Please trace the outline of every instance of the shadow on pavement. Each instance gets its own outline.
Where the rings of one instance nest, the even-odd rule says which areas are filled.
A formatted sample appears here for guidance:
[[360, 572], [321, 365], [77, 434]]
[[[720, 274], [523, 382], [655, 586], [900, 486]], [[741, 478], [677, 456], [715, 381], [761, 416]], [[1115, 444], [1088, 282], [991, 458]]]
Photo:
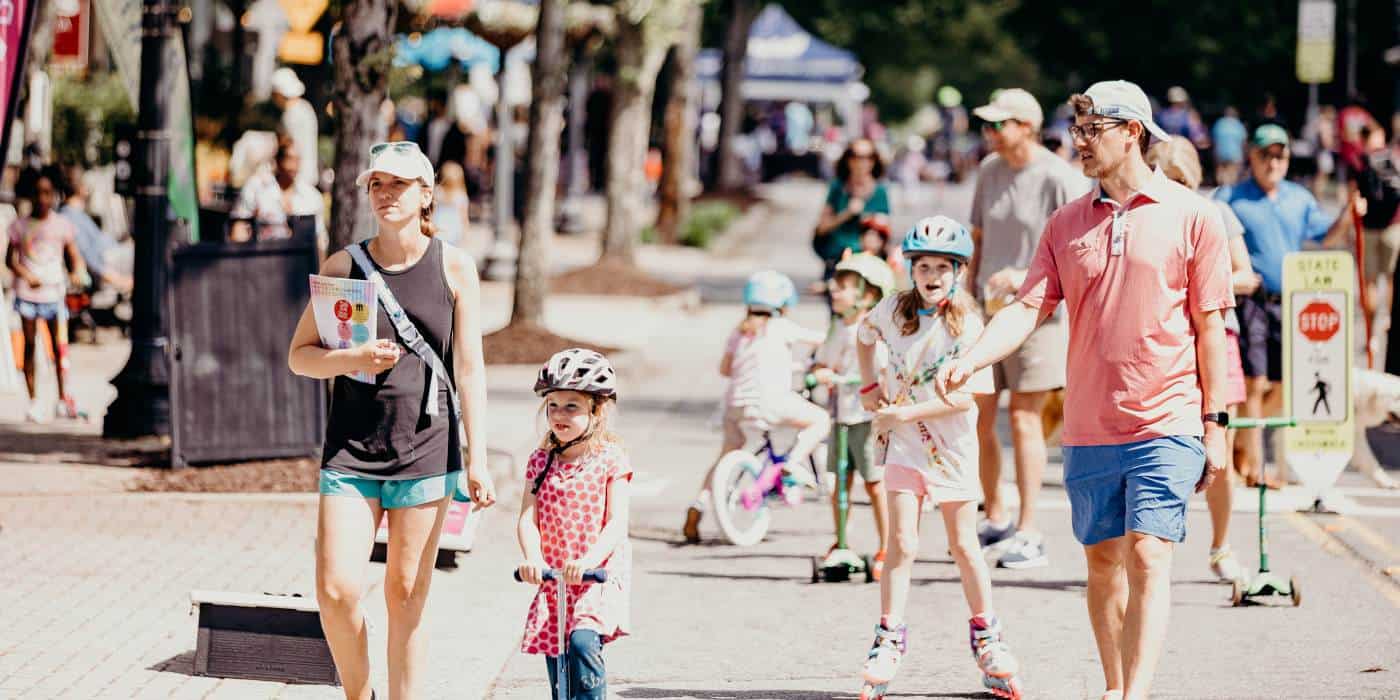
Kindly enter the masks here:
[[[618, 695], [624, 698], [694, 700], [806, 700], [810, 699], [853, 700], [859, 696], [853, 693], [833, 693], [829, 691], [789, 690], [748, 690], [732, 689], [714, 690], [692, 689], [671, 689], [651, 687], [631, 687], [618, 690]], [[950, 693], [944, 694], [922, 693], [890, 693], [884, 696], [892, 698], [979, 699], [988, 698], [988, 693]]]
[[[1025, 588], [1039, 590], [1070, 592], [1080, 592], [1086, 589], [1086, 581], [1082, 579], [1070, 580], [1021, 580], [1002, 578], [998, 578], [993, 581], [993, 588]], [[911, 584], [920, 586], [943, 583], [961, 584], [961, 578], [957, 576], [949, 577], [914, 577]]]
[[168, 439], [155, 437], [132, 440], [111, 440], [86, 432], [78, 432], [62, 424], [0, 424], [0, 461], [20, 462], [90, 464], [129, 467], [169, 465], [170, 444]]
[[194, 676], [194, 668], [195, 650], [190, 650], [151, 665], [146, 670], [158, 672], [166, 672], [189, 676]]

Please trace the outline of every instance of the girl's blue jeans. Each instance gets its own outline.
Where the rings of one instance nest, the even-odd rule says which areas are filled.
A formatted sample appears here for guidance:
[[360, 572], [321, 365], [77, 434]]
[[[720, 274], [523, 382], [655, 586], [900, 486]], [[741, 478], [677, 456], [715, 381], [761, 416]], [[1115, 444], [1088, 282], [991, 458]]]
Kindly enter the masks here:
[[596, 631], [579, 629], [570, 633], [566, 659], [569, 681], [568, 696], [560, 699], [555, 691], [557, 686], [556, 657], [547, 657], [551, 694], [554, 700], [604, 700], [606, 696], [606, 680], [604, 663], [602, 655], [602, 641]]

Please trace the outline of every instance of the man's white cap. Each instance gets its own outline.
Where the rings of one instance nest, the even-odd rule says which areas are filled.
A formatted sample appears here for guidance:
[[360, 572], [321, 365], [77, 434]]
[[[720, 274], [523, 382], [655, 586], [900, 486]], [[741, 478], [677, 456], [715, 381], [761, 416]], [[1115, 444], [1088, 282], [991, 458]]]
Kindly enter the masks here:
[[271, 77], [271, 85], [274, 92], [288, 98], [298, 98], [305, 94], [305, 86], [290, 67], [283, 67], [276, 70]]
[[989, 104], [976, 108], [973, 112], [979, 118], [989, 122], [997, 122], [1012, 119], [1026, 123], [1038, 129], [1043, 123], [1043, 111], [1038, 101], [1028, 92], [1019, 88], [996, 90]]
[[1122, 80], [1096, 82], [1083, 94], [1093, 102], [1091, 114], [1117, 119], [1140, 121], [1153, 138], [1163, 141], [1169, 140], [1169, 134], [1153, 121], [1151, 104], [1148, 98], [1139, 86], [1131, 82]]
[[374, 173], [380, 172], [404, 179], [421, 179], [430, 188], [435, 186], [435, 177], [432, 164], [416, 143], [404, 141], [381, 143], [371, 147], [369, 167], [359, 174], [356, 180], [356, 186], [363, 188]]

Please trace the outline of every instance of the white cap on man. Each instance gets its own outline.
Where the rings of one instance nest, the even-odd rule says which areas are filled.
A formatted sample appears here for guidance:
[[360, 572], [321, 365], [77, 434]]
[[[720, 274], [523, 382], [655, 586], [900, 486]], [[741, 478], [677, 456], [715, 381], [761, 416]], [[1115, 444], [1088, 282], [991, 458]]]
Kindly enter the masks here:
[[989, 122], [998, 122], [1008, 120], [1015, 120], [1025, 123], [1033, 128], [1039, 128], [1043, 122], [1043, 110], [1035, 97], [1025, 90], [1018, 88], [996, 90], [989, 104], [974, 109], [973, 113], [979, 118]]
[[305, 86], [292, 69], [288, 67], [282, 67], [273, 72], [271, 79], [271, 85], [274, 92], [287, 98], [292, 99], [301, 97], [305, 92]]
[[1093, 102], [1091, 114], [1117, 119], [1139, 121], [1154, 138], [1163, 141], [1169, 140], [1170, 135], [1153, 121], [1151, 104], [1147, 96], [1139, 86], [1132, 82], [1120, 80], [1098, 82], [1089, 87], [1083, 94]]
[[432, 164], [416, 143], [405, 141], [381, 143], [371, 146], [369, 167], [360, 173], [355, 181], [357, 187], [364, 187], [374, 173], [379, 172], [408, 180], [417, 179], [421, 180], [430, 188], [435, 187], [435, 177]]

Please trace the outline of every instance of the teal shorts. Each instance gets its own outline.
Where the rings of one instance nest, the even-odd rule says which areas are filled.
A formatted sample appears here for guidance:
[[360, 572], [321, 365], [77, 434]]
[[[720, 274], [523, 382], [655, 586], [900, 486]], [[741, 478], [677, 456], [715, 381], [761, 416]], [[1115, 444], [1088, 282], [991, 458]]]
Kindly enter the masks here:
[[461, 471], [455, 471], [447, 474], [413, 479], [389, 480], [358, 476], [323, 468], [320, 473], [319, 494], [329, 496], [358, 497], [368, 499], [377, 499], [384, 509], [396, 509], [412, 507], [434, 502], [454, 494]]
[[881, 482], [884, 478], [885, 466], [875, 464], [875, 441], [872, 435], [872, 424], [867, 422], [842, 426], [836, 426], [828, 440], [828, 453], [827, 470], [835, 474], [838, 470], [839, 453], [837, 449], [839, 441], [836, 432], [843, 427], [847, 430], [848, 469], [853, 469], [860, 474], [864, 482], [871, 484]]

